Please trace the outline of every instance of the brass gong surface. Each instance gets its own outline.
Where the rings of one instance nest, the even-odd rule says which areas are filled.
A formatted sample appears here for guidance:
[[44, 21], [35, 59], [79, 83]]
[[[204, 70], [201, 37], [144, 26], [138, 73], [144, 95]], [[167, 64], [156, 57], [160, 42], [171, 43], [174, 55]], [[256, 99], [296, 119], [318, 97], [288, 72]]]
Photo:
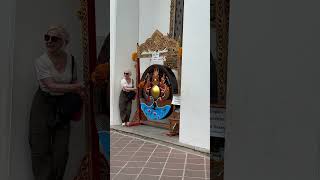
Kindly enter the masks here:
[[160, 90], [159, 86], [155, 85], [154, 85], [151, 90], [151, 94], [154, 99], [157, 99], [158, 98], [160, 94]]

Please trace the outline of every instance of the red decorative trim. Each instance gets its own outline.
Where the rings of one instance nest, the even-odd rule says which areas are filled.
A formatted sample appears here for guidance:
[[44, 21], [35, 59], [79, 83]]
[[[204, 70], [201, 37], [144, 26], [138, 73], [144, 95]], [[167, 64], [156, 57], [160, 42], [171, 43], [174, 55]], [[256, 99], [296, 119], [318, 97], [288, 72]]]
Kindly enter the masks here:
[[[90, 94], [89, 98], [90, 108], [90, 131], [91, 139], [90, 144], [91, 148], [91, 152], [92, 162], [92, 180], [100, 180], [99, 163], [99, 153], [100, 155], [98, 137], [96, 125], [94, 113], [94, 105], [93, 94], [94, 96], [93, 89], [94, 87], [91, 81], [90, 86]], [[95, 5], [95, 1], [93, 0], [88, 0], [88, 38], [89, 60], [89, 74], [93, 73], [96, 66], [96, 61], [97, 57], [96, 52], [96, 38]]]

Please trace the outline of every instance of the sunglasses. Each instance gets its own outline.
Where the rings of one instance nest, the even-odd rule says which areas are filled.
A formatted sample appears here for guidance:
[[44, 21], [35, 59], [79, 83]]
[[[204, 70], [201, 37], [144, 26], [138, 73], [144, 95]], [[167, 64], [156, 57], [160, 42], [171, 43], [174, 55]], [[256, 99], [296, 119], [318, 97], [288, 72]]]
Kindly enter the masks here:
[[124, 73], [124, 75], [129, 75], [129, 73]]
[[44, 40], [48, 42], [51, 38], [51, 42], [56, 42], [60, 40], [62, 40], [62, 38], [55, 36], [51, 36], [47, 34], [44, 35]]

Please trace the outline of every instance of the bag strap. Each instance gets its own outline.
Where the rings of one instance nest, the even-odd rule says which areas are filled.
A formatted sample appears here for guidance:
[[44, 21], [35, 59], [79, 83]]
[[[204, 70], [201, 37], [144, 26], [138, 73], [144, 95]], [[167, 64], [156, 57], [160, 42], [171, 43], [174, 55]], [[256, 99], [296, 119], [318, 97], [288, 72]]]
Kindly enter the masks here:
[[134, 80], [132, 78], [132, 88], [134, 88]]
[[72, 61], [71, 74], [71, 82], [75, 80], [74, 77], [74, 64], [75, 64], [74, 60], [74, 56], [72, 54], [71, 57]]

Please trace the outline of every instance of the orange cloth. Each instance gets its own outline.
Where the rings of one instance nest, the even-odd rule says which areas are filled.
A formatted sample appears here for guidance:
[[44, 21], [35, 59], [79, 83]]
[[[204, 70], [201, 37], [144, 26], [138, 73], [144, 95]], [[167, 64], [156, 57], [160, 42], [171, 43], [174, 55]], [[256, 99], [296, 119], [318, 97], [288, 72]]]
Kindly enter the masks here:
[[100, 64], [97, 66], [96, 67], [94, 72], [92, 73], [91, 78], [93, 82], [105, 82], [107, 78], [107, 74], [109, 74], [109, 64], [107, 63], [103, 63], [105, 64]]
[[133, 61], [137, 61], [138, 55], [137, 57], [137, 52], [133, 52], [135, 53], [132, 53], [132, 59]]

